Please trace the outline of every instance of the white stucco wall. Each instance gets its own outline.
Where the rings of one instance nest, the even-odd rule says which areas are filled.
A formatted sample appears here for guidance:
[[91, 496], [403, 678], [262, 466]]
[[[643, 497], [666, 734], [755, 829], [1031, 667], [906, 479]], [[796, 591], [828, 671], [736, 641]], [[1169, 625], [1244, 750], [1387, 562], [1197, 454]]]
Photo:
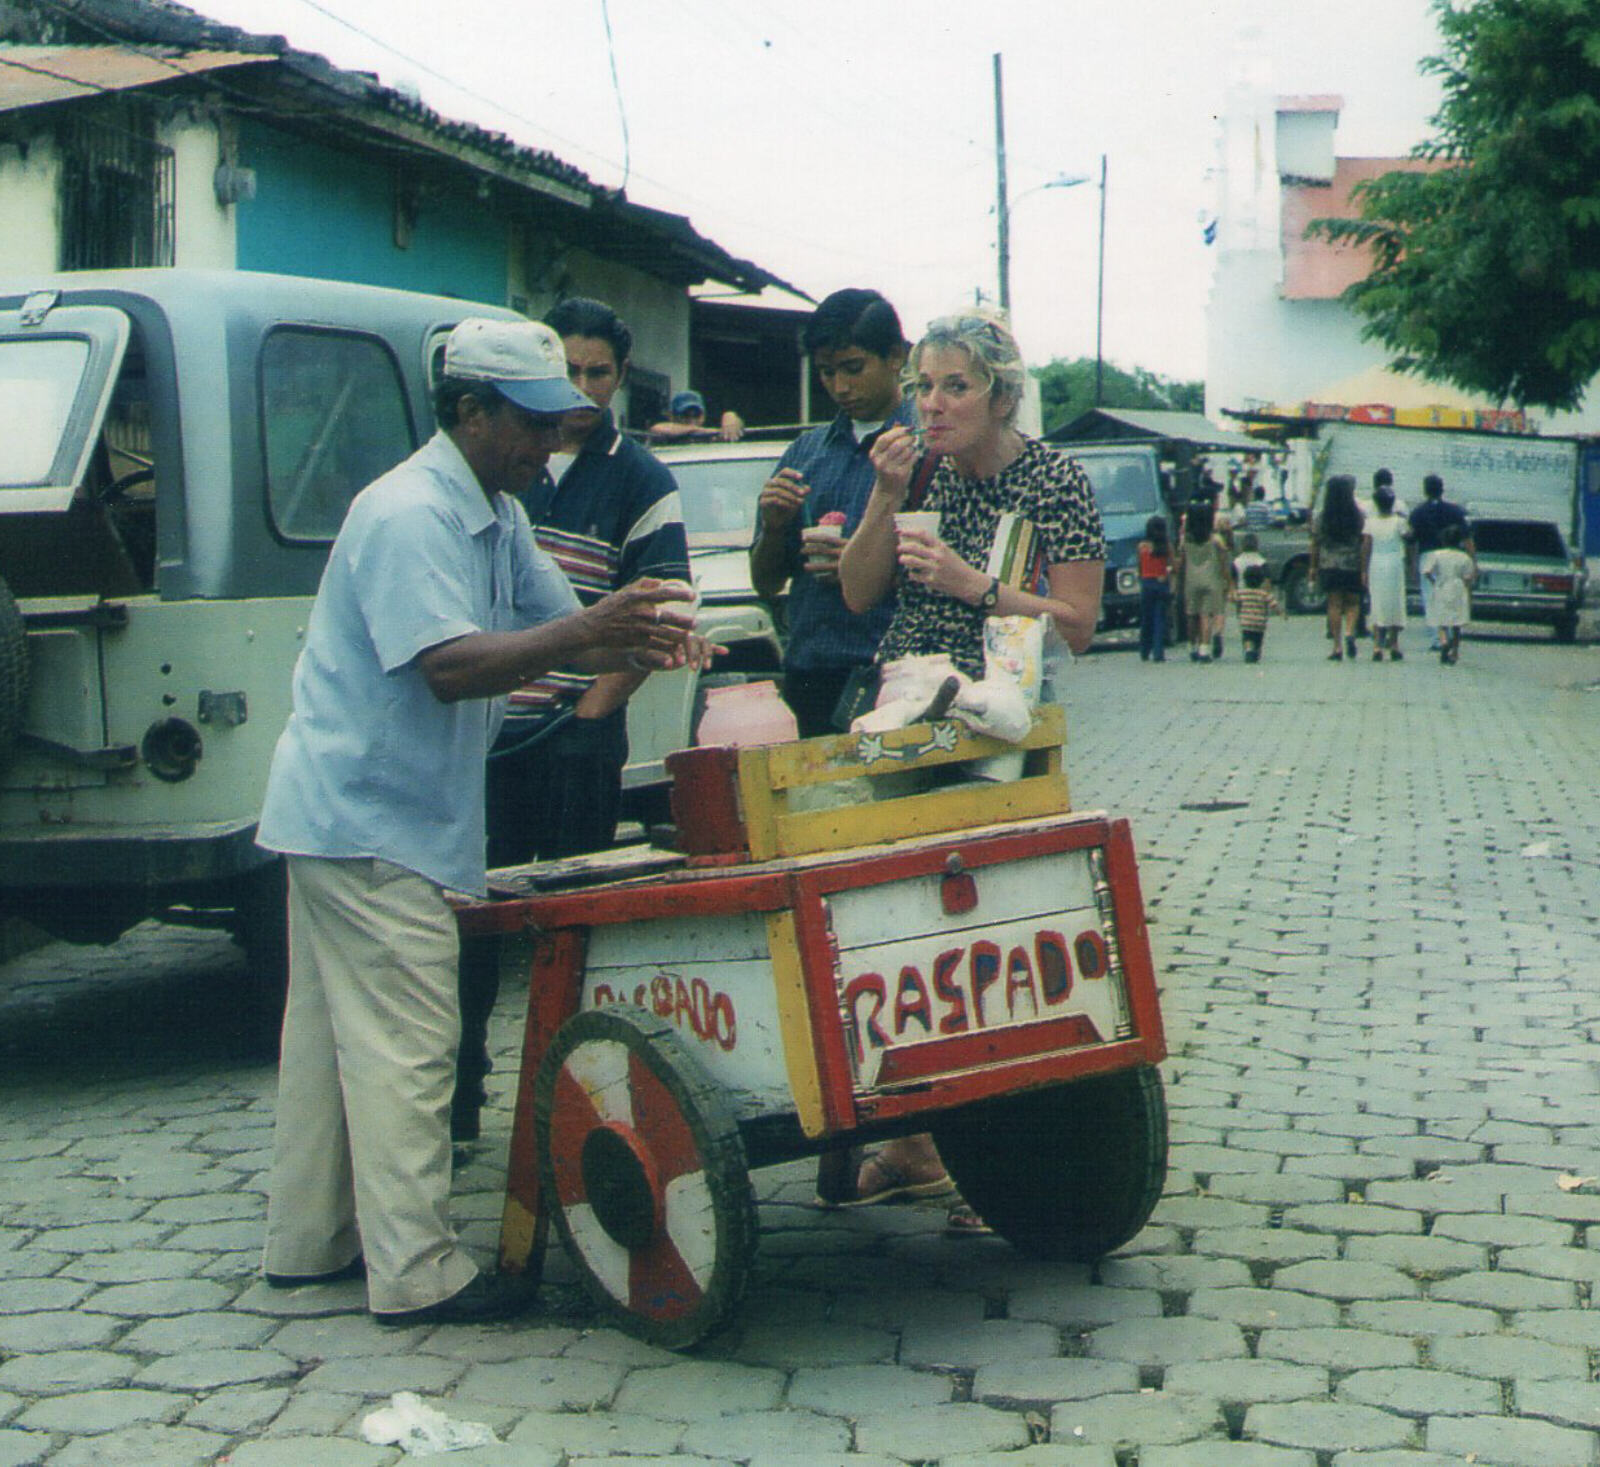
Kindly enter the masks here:
[[30, 275], [55, 271], [58, 261], [57, 155], [52, 142], [39, 139], [29, 145], [25, 153], [13, 144], [0, 147], [0, 275]]
[[178, 267], [232, 269], [236, 263], [235, 207], [217, 203], [213, 180], [222, 153], [215, 123], [208, 119], [179, 117], [163, 125], [158, 139], [173, 150], [175, 181], [175, 219], [174, 262]]

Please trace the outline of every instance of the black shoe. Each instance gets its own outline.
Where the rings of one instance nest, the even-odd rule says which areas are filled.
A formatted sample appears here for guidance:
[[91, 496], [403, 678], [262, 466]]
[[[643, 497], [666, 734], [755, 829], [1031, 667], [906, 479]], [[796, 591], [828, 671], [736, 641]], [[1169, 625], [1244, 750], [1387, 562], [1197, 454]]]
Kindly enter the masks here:
[[498, 1273], [480, 1274], [455, 1294], [433, 1304], [410, 1310], [390, 1312], [372, 1311], [372, 1319], [381, 1326], [399, 1328], [452, 1324], [476, 1324], [508, 1319], [532, 1309], [537, 1297], [537, 1287], [520, 1276]]
[[1345, 650], [1346, 656], [1353, 660], [1356, 655], [1355, 636], [1345, 636]]
[[1392, 647], [1389, 654], [1391, 661], [1398, 661], [1403, 660], [1403, 652], [1397, 647]]
[[336, 1283], [365, 1277], [366, 1270], [363, 1256], [359, 1254], [342, 1268], [327, 1273], [304, 1275], [279, 1274], [268, 1272], [264, 1273], [264, 1279], [268, 1286], [275, 1289], [290, 1289], [316, 1285]]
[[1219, 634], [1213, 636], [1212, 641], [1212, 653], [1213, 659], [1221, 659], [1223, 655], [1224, 647], [1223, 637]]

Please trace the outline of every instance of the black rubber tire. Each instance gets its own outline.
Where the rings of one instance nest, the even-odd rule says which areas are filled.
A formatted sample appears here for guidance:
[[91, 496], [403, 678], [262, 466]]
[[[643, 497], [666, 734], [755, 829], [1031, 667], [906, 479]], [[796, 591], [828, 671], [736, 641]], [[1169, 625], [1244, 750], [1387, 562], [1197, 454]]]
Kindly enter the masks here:
[[1555, 639], [1558, 643], [1570, 644], [1576, 641], [1578, 623], [1578, 617], [1575, 612], [1558, 618], [1552, 625]]
[[1311, 576], [1309, 559], [1295, 559], [1285, 569], [1283, 575], [1283, 591], [1284, 603], [1289, 612], [1300, 615], [1318, 614], [1325, 611], [1327, 602], [1326, 594], [1320, 590]]
[[247, 965], [234, 1002], [234, 1026], [244, 1051], [252, 1057], [274, 1061], [279, 1055], [289, 976], [287, 905], [287, 870], [285, 861], [279, 857], [240, 878], [235, 888], [233, 934], [245, 951]]
[[30, 691], [30, 666], [25, 625], [12, 593], [4, 581], [0, 579], [0, 767], [4, 767], [9, 761], [25, 719]]
[[943, 1161], [965, 1199], [986, 1223], [1025, 1254], [1046, 1259], [1093, 1261], [1129, 1240], [1144, 1226], [1161, 1194], [1167, 1167], [1167, 1115], [1160, 1075], [1148, 1066], [982, 1102], [942, 1115], [931, 1131]]
[[757, 1242], [757, 1214], [743, 1143], [727, 1101], [672, 1025], [630, 1005], [583, 1012], [564, 1023], [540, 1065], [534, 1089], [534, 1127], [542, 1198], [586, 1290], [608, 1320], [638, 1338], [668, 1349], [685, 1349], [729, 1324], [743, 1296]]

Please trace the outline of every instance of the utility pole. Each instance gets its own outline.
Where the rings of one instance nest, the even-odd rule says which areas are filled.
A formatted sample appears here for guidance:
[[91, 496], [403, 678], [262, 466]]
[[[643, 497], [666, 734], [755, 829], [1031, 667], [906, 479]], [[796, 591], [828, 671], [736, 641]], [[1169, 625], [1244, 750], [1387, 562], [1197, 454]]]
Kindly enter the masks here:
[[1097, 269], [1096, 344], [1095, 407], [1103, 404], [1103, 313], [1107, 167], [1106, 156], [1103, 152], [1100, 163], [1099, 235]]
[[1000, 53], [993, 53], [993, 75], [997, 170], [998, 268], [999, 304], [1002, 311], [1010, 312], [1009, 212], [1006, 165], [1002, 68], [1002, 57]]

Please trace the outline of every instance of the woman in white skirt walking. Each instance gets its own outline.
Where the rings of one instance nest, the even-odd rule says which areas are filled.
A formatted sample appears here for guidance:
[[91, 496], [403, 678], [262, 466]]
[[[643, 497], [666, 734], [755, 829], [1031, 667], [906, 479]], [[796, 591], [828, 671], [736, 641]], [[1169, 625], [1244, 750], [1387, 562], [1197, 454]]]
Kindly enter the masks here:
[[1410, 529], [1408, 520], [1394, 512], [1395, 496], [1391, 486], [1378, 486], [1372, 496], [1374, 513], [1366, 519], [1363, 528], [1363, 583], [1369, 597], [1368, 621], [1373, 641], [1372, 661], [1382, 661], [1386, 649], [1392, 661], [1402, 660], [1399, 638], [1406, 621], [1405, 590], [1405, 572]]

